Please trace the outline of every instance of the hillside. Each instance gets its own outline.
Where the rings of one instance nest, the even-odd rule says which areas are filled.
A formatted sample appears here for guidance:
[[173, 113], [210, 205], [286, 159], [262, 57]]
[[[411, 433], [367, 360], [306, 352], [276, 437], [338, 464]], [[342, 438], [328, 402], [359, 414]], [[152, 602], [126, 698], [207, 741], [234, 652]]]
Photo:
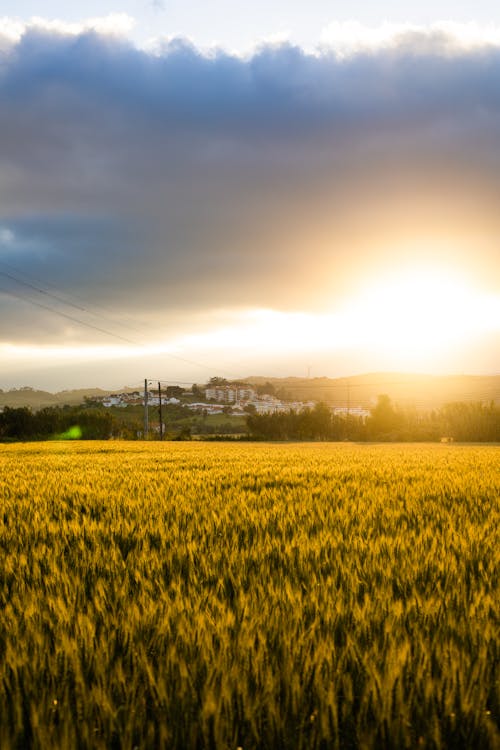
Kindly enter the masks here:
[[[307, 401], [322, 401], [333, 407], [356, 407], [371, 408], [380, 394], [388, 394], [393, 402], [401, 406], [412, 407], [423, 411], [440, 408], [443, 404], [455, 401], [479, 402], [500, 404], [500, 375], [486, 376], [441, 376], [395, 373], [370, 373], [342, 378], [299, 378], [295, 377], [277, 378], [262, 376], [250, 376], [244, 380], [255, 386], [271, 383], [279, 395], [285, 395], [294, 400]], [[0, 391], [0, 409], [6, 406], [17, 407], [28, 406], [35, 411], [48, 406], [81, 404], [86, 397], [106, 396], [113, 392], [122, 392], [134, 390], [128, 387], [118, 388], [113, 391], [96, 388], [65, 390], [56, 393], [25, 387], [8, 391]]]
[[50, 406], [77, 405], [83, 403], [85, 397], [105, 396], [112, 392], [96, 388], [69, 390], [53, 393], [28, 387], [7, 391], [0, 391], [0, 409], [5, 406], [14, 407], [29, 407], [35, 411]]
[[492, 401], [500, 404], [500, 375], [488, 376], [440, 376], [394, 373], [370, 373], [346, 378], [269, 378], [257, 376], [248, 377], [246, 381], [256, 386], [269, 382], [279, 391], [284, 390], [293, 399], [323, 401], [334, 407], [358, 406], [369, 408], [374, 404], [379, 394], [388, 394], [394, 403], [407, 407], [414, 407], [420, 410], [428, 410], [438, 408], [447, 402], [462, 401], [488, 403]]

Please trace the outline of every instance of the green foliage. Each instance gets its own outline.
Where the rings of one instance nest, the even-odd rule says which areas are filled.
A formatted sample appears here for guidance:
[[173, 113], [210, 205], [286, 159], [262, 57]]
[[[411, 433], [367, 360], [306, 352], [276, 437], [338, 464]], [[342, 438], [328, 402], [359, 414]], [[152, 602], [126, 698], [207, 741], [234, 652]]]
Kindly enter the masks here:
[[312, 409], [305, 409], [300, 412], [293, 411], [270, 414], [250, 414], [246, 420], [250, 434], [261, 439], [282, 440], [338, 440], [344, 437], [346, 430], [345, 421], [335, 418], [325, 404], [319, 403]]
[[81, 409], [67, 406], [65, 407], [47, 407], [35, 413], [28, 408], [13, 408], [5, 407], [0, 416], [0, 439], [17, 439], [26, 440], [54, 438], [61, 439], [94, 439], [98, 440], [107, 439], [112, 435], [113, 427], [113, 416], [106, 410], [89, 408]]
[[185, 394], [185, 389], [181, 387], [177, 386], [173, 385], [175, 386], [167, 386], [166, 391], [166, 396], [169, 398], [179, 398]]
[[395, 410], [388, 395], [379, 395], [376, 406], [371, 411], [371, 415], [368, 421], [367, 428], [367, 434], [371, 437], [376, 439], [397, 440], [399, 431], [401, 430], [403, 422], [402, 416]]
[[15, 408], [5, 407], [0, 415], [0, 434], [2, 437], [23, 439], [34, 435], [34, 417], [31, 411], [28, 407]]
[[198, 400], [204, 397], [204, 388], [196, 384], [193, 384], [191, 390], [192, 396], [196, 399], [194, 400]]
[[447, 429], [446, 433], [456, 440], [464, 440], [482, 442], [500, 440], [500, 409], [492, 403], [485, 405], [478, 403], [453, 403], [445, 406], [442, 411], [443, 419]]
[[256, 387], [256, 391], [259, 396], [268, 395], [275, 396], [276, 392], [275, 386], [268, 381], [264, 384], [258, 385]]
[[184, 427], [173, 439], [177, 441], [180, 441], [191, 440], [192, 435], [191, 434], [191, 429], [188, 427]]
[[[162, 413], [162, 420], [165, 426], [166, 439], [170, 439], [188, 427], [193, 435], [240, 434], [245, 431], [245, 422], [244, 417], [220, 414], [208, 415], [204, 413], [194, 413], [182, 404], [168, 404], [163, 406]], [[124, 439], [137, 439], [138, 432], [142, 434], [143, 424], [143, 407], [134, 405], [125, 408], [113, 407], [106, 410], [112, 414], [113, 420], [112, 435]], [[149, 407], [149, 421], [152, 428], [156, 427], [159, 422], [159, 412], [157, 407]], [[150, 438], [158, 437], [157, 433], [151, 433]]]
[[[439, 411], [423, 414], [410, 409], [402, 410], [393, 406], [388, 396], [380, 396], [368, 420], [335, 416], [325, 404], [319, 403], [312, 409], [296, 412], [257, 415], [250, 406], [246, 424], [249, 435], [257, 440], [367, 440], [401, 442], [418, 441], [437, 441], [443, 436], [457, 441], [484, 442], [500, 441], [500, 408], [493, 403], [486, 405], [479, 403], [460, 403], [448, 404]], [[47, 407], [34, 413], [27, 407], [16, 408], [6, 407], [0, 415], [0, 440], [6, 441], [56, 438], [66, 434], [67, 439], [76, 439], [67, 432], [73, 427], [80, 429], [82, 439], [106, 439], [111, 438], [136, 439], [143, 426], [143, 406], [130, 406], [126, 408], [93, 408], [88, 401], [85, 407]], [[162, 411], [162, 417], [168, 434], [175, 436], [188, 429], [194, 434], [204, 435], [225, 434], [241, 434], [245, 429], [244, 418], [230, 416], [231, 406], [225, 407], [223, 415], [194, 415], [185, 404], [165, 404]], [[149, 411], [150, 426], [158, 424], [158, 409], [152, 406]]]
[[499, 553], [498, 539], [500, 482], [497, 448], [449, 446], [254, 445], [183, 443], [103, 443], [0, 445], [0, 655], [0, 744], [1, 748], [205, 748], [374, 749], [427, 748], [460, 750], [498, 748], [500, 706], [497, 604]]
[[458, 403], [445, 405], [439, 412], [419, 413], [413, 409], [401, 409], [394, 407], [388, 395], [381, 395], [367, 420], [353, 416], [333, 416], [327, 406], [320, 403], [311, 410], [307, 409], [299, 413], [295, 412], [268, 414], [250, 414], [247, 418], [247, 427], [251, 436], [257, 439], [276, 440], [344, 440], [398, 442], [422, 442], [437, 441], [444, 436], [456, 441], [477, 442], [500, 442], [500, 408], [491, 403], [487, 406], [480, 403]]

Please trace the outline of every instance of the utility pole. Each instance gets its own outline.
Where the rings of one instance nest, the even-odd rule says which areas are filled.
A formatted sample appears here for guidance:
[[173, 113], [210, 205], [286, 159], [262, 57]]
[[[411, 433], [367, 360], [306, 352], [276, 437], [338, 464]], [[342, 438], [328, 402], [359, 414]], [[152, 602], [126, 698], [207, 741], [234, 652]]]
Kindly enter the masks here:
[[347, 433], [346, 435], [347, 439], [350, 439], [350, 381], [348, 378], [347, 385]]
[[158, 382], [158, 386], [159, 406], [159, 430], [160, 440], [163, 440], [163, 433], [162, 412], [162, 407], [161, 388], [161, 384], [159, 380]]
[[149, 436], [149, 431], [148, 408], [148, 382], [146, 378], [144, 381], [144, 439], [147, 440]]

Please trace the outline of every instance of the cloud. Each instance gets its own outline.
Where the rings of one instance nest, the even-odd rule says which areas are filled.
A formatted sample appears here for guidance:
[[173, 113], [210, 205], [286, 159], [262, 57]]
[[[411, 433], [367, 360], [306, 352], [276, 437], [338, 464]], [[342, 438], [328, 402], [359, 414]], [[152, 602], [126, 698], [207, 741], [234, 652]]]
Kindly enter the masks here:
[[71, 22], [58, 19], [50, 19], [34, 16], [28, 21], [7, 17], [0, 17], [0, 52], [6, 52], [20, 41], [28, 33], [46, 32], [57, 35], [74, 36], [92, 32], [102, 35], [121, 36], [128, 36], [135, 26], [135, 19], [126, 13], [113, 13], [105, 16], [95, 17], [85, 19], [80, 22]]
[[[11, 42], [0, 57], [0, 260], [95, 305], [106, 305], [116, 317], [126, 313], [144, 324], [149, 336], [156, 336], [184, 327], [203, 312], [224, 307], [270, 307], [301, 310], [336, 299], [364, 272], [417, 254], [458, 262], [491, 278], [499, 263], [497, 254], [500, 140], [500, 50], [488, 36], [485, 44], [456, 45], [451, 31], [392, 29], [341, 57], [326, 46], [312, 54], [290, 44], [265, 44], [245, 58], [219, 50], [204, 54], [186, 40], [169, 40], [155, 55], [135, 47], [124, 37], [101, 33], [120, 25], [116, 20], [67, 28], [37, 21], [17, 30], [5, 22], [1, 28]], [[0, 313], [14, 322], [0, 330], [0, 340], [91, 339], [96, 335], [40, 309], [34, 328], [29, 305], [1, 293], [13, 289], [12, 282], [0, 277]], [[343, 38], [362, 34], [342, 27]]]
[[378, 52], [390, 49], [395, 50], [404, 48], [408, 51], [436, 51], [441, 54], [460, 54], [461, 52], [479, 50], [489, 47], [500, 48], [500, 25], [496, 24], [461, 23], [450, 21], [441, 21], [426, 25], [385, 22], [377, 26], [369, 26], [353, 21], [335, 21], [324, 28], [320, 36], [320, 42], [323, 48], [330, 49], [341, 58], [369, 51]]

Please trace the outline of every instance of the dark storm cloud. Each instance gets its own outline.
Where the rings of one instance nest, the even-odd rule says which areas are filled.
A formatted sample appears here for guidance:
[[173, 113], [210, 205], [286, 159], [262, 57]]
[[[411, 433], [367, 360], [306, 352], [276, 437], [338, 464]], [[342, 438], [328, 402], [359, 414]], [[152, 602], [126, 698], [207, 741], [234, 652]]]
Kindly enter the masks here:
[[[31, 31], [0, 58], [0, 259], [90, 300], [137, 313], [241, 305], [298, 306], [320, 288], [326, 265], [335, 270], [371, 257], [366, 235], [390, 233], [392, 225], [475, 221], [492, 233], [496, 225], [500, 144], [500, 51], [492, 46], [465, 52], [451, 49], [445, 36], [421, 35], [403, 37], [389, 49], [339, 59], [329, 51], [313, 56], [294, 46], [263, 47], [246, 60], [220, 52], [207, 57], [183, 40], [170, 42], [155, 56], [119, 40], [91, 34], [69, 36]], [[1, 299], [4, 314], [24, 316], [12, 301]]]

